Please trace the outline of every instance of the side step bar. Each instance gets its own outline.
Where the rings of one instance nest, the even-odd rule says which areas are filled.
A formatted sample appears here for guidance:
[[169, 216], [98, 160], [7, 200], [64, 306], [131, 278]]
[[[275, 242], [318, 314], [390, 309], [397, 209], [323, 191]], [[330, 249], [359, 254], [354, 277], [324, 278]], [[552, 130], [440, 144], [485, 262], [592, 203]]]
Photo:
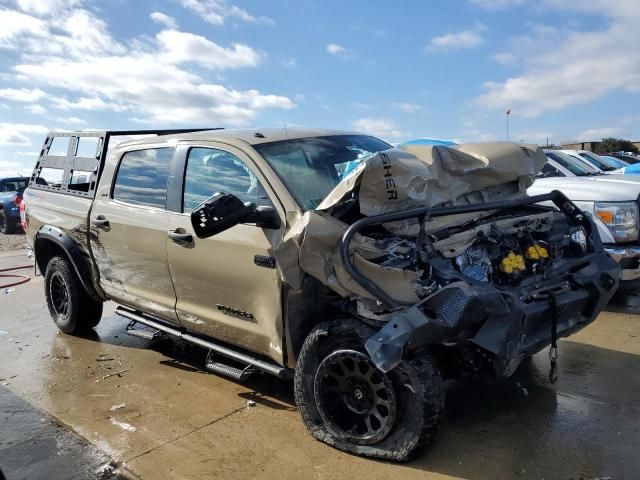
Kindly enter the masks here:
[[121, 306], [117, 306], [115, 313], [130, 320], [141, 323], [193, 344], [206, 348], [220, 355], [254, 367], [257, 369], [283, 379], [291, 379], [291, 370], [271, 362], [259, 359], [249, 355], [195, 336], [168, 325], [139, 313]]
[[216, 362], [214, 358], [213, 351], [210, 350], [207, 355], [205, 363], [206, 369], [215, 373], [221, 375], [231, 378], [239, 382], [243, 382], [255, 372], [255, 367], [251, 365], [247, 365], [244, 369], [239, 368], [219, 362]]
[[126, 329], [126, 333], [129, 335], [134, 336], [145, 339], [150, 341], [154, 341], [162, 339], [165, 337], [165, 333], [161, 330], [150, 330], [146, 329], [134, 328], [137, 321], [131, 320]]

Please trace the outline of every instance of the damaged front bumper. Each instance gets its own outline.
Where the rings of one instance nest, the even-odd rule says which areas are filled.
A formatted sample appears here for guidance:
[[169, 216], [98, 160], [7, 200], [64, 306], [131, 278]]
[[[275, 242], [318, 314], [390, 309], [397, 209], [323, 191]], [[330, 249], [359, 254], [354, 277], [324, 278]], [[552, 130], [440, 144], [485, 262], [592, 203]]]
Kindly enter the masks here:
[[[356, 222], [345, 232], [340, 245], [340, 257], [351, 277], [393, 313], [391, 319], [367, 341], [366, 348], [380, 370], [389, 371], [399, 364], [405, 353], [436, 344], [456, 342], [470, 342], [490, 355], [494, 373], [499, 376], [510, 376], [522, 360], [551, 344], [553, 339], [569, 335], [593, 321], [615, 292], [620, 274], [618, 264], [605, 252], [592, 220], [585, 215], [560, 192], [556, 191], [549, 194], [515, 200], [463, 206], [426, 209], [422, 208], [368, 217]], [[551, 200], [574, 225], [582, 227], [587, 237], [588, 251], [580, 258], [564, 259], [554, 265], [552, 274], [543, 281], [532, 280], [518, 287], [502, 286], [461, 278], [414, 305], [408, 307], [391, 298], [383, 289], [357, 269], [349, 252], [349, 245], [353, 236], [363, 228], [413, 217], [432, 217], [510, 208], [540, 203]]]

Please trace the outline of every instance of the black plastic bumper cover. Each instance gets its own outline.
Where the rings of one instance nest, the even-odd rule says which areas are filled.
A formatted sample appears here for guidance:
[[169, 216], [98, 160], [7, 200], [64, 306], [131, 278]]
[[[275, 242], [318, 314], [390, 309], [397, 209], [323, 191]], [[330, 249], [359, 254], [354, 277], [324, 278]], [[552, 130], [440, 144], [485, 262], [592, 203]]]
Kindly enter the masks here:
[[476, 332], [469, 340], [494, 355], [493, 367], [497, 376], [510, 376], [523, 359], [551, 344], [551, 322], [552, 316], [550, 295], [555, 296], [557, 307], [557, 337], [567, 336], [591, 323], [608, 302], [617, 288], [619, 275], [619, 265], [604, 252], [590, 254], [580, 259], [564, 262], [554, 273], [552, 280], [525, 288], [499, 287], [484, 283], [455, 282], [437, 292], [420, 303], [406, 310], [397, 312], [386, 325], [367, 341], [366, 348], [377, 366], [383, 371], [390, 371], [400, 362], [404, 353], [453, 338], [466, 329]]

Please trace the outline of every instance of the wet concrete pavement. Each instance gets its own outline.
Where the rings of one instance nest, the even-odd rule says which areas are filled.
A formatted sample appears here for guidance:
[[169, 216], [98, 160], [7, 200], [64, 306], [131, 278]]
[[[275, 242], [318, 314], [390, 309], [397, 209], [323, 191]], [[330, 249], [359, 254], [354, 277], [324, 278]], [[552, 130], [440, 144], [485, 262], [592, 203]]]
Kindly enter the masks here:
[[115, 480], [121, 478], [116, 467], [107, 456], [93, 445], [48, 415], [8, 391], [0, 386], [0, 431], [3, 435], [0, 439], [0, 464], [6, 478], [14, 480], [48, 479], [95, 478], [103, 480]]
[[[85, 338], [71, 337], [57, 332], [46, 311], [39, 277], [7, 294], [0, 292], [0, 331], [0, 367], [0, 389], [49, 414], [100, 450], [99, 458], [117, 461], [121, 471], [137, 479], [261, 478], [478, 479], [552, 479], [637, 478], [640, 471], [640, 316], [607, 312], [584, 331], [560, 343], [560, 380], [553, 386], [546, 379], [548, 364], [546, 353], [539, 354], [510, 380], [491, 385], [453, 383], [447, 387], [447, 415], [434, 445], [413, 462], [400, 465], [363, 459], [342, 453], [313, 440], [304, 429], [293, 404], [292, 385], [268, 376], [256, 376], [243, 385], [202, 371], [204, 350], [169, 341], [149, 347], [148, 341], [125, 335], [126, 321], [115, 316], [110, 304], [94, 335]], [[29, 473], [29, 465], [19, 465], [20, 449], [13, 449], [9, 460], [0, 449], [0, 469], [9, 464]], [[0, 423], [0, 438], [24, 435], [15, 422]], [[0, 267], [25, 263], [24, 257], [1, 255]], [[44, 478], [91, 478], [84, 469], [73, 476], [52, 476]], [[57, 447], [42, 450], [57, 456]], [[97, 457], [88, 455], [89, 464]]]

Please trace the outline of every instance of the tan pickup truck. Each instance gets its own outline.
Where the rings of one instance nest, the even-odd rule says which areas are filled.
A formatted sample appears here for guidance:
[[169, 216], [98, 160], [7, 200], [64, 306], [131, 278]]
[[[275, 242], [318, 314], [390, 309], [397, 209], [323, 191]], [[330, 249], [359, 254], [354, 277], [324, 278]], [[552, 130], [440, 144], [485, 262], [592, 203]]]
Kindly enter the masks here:
[[[294, 379], [295, 399], [305, 425], [314, 437], [337, 448], [360, 455], [403, 461], [431, 441], [443, 412], [445, 395], [442, 379], [470, 375], [511, 376], [522, 360], [551, 345], [550, 381], [555, 381], [556, 341], [592, 322], [617, 288], [620, 267], [606, 254], [592, 221], [558, 191], [529, 198], [525, 192], [547, 159], [538, 147], [508, 143], [393, 147], [377, 138], [353, 132], [299, 129], [261, 129], [257, 130], [52, 132], [48, 135], [24, 196], [24, 223], [39, 269], [44, 272], [46, 301], [57, 328], [70, 335], [98, 325], [104, 300], [118, 303], [117, 313], [130, 321], [126, 332], [153, 340], [160, 336], [175, 337], [206, 348], [205, 368], [240, 381], [256, 372]], [[139, 136], [109, 149], [120, 135]]]

